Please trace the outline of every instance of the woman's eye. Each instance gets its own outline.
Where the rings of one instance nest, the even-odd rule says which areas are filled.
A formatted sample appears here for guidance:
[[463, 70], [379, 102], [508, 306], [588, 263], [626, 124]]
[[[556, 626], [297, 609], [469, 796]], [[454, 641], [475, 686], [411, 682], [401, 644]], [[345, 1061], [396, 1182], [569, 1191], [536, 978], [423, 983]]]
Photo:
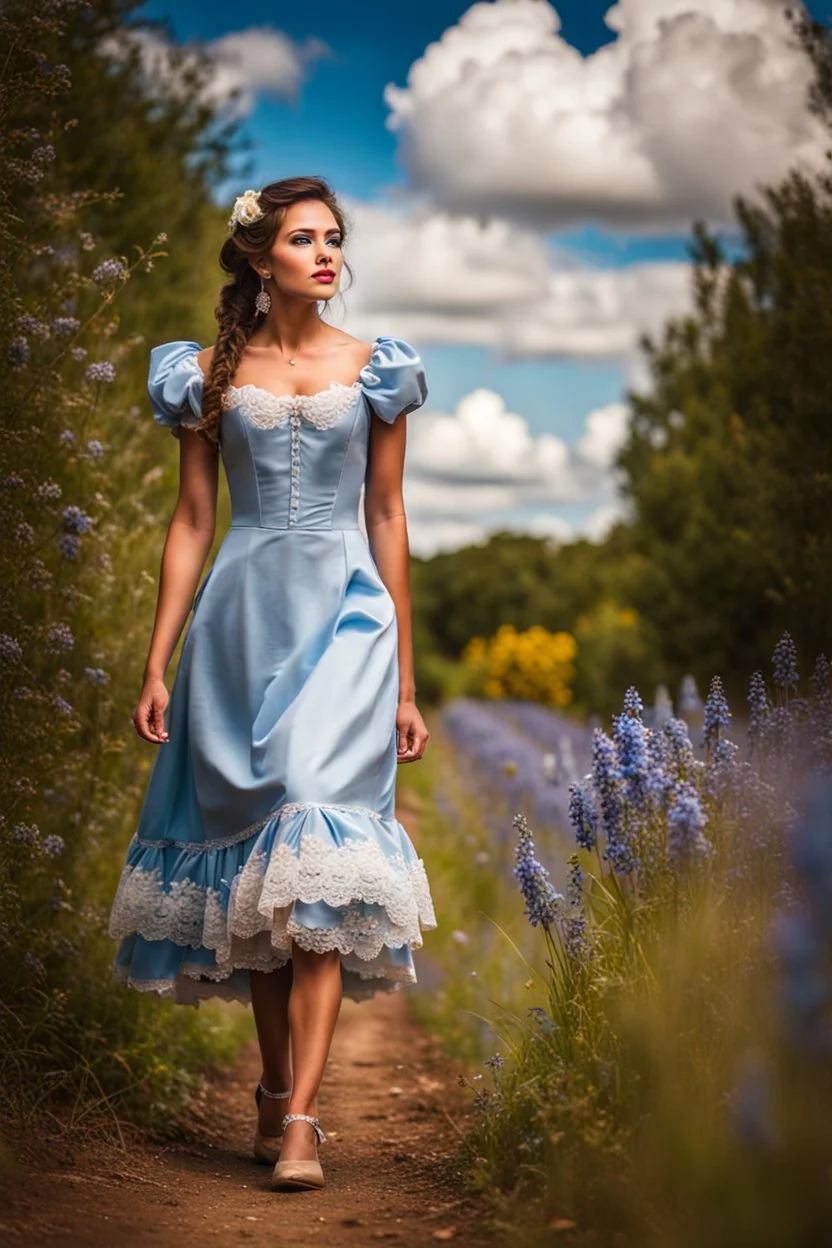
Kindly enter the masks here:
[[[308, 242], [312, 240], [307, 236], [295, 236], [291, 242], [295, 243], [303, 241]], [[340, 238], [335, 238], [327, 240], [327, 241], [340, 247], [341, 243]]]

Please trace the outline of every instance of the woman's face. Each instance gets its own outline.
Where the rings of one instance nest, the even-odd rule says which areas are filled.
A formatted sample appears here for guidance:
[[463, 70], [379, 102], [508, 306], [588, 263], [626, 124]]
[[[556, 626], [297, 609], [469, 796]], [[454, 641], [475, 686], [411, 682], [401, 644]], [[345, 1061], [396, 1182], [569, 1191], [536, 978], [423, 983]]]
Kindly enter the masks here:
[[[270, 251], [257, 268], [262, 275], [269, 273], [278, 292], [286, 296], [314, 301], [330, 299], [337, 291], [342, 269], [341, 232], [330, 208], [320, 200], [308, 199], [293, 204], [289, 207]], [[316, 278], [313, 274], [325, 270], [335, 276], [327, 281]], [[266, 290], [271, 286], [271, 281], [266, 281]]]

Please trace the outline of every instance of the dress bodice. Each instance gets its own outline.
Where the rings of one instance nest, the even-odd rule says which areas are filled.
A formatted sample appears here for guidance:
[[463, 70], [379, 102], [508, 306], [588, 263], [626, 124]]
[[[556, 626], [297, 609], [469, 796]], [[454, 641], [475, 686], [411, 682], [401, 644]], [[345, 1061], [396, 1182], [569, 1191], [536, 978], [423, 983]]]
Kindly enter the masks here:
[[[406, 340], [385, 334], [375, 339], [370, 360], [352, 385], [336, 383], [312, 395], [280, 395], [253, 385], [229, 386], [224, 397], [219, 433], [219, 445], [231, 495], [232, 525], [270, 528], [357, 529], [361, 487], [365, 479], [372, 412], [387, 423], [423, 405], [428, 394], [425, 373], [419, 354]], [[196, 357], [202, 348], [195, 342], [180, 341], [159, 345], [151, 350], [148, 387], [154, 419], [178, 437], [182, 427], [193, 428], [200, 424], [202, 391], [205, 376]]]

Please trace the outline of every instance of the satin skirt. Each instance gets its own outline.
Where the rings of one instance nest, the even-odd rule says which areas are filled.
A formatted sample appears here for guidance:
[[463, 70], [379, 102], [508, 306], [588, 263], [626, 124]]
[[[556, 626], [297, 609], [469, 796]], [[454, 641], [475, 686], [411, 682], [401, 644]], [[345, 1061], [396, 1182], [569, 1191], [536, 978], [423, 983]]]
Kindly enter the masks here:
[[437, 926], [425, 867], [395, 812], [398, 663], [395, 607], [359, 529], [272, 529], [234, 524], [228, 531], [212, 568], [198, 591], [165, 716], [170, 741], [159, 746], [110, 914], [110, 936], [120, 941], [113, 967], [115, 977], [137, 989], [155, 991], [191, 1005], [211, 996], [250, 1001], [248, 970], [272, 970], [290, 961], [292, 943], [313, 951], [339, 950], [344, 994], [356, 1000], [416, 982], [412, 950], [422, 946], [422, 931]]

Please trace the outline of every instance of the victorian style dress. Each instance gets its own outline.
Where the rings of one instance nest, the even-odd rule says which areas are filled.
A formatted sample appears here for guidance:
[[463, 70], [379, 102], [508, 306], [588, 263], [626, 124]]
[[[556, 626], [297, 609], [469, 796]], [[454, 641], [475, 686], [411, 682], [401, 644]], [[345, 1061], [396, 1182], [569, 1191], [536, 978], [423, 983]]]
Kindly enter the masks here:
[[[412, 950], [422, 946], [421, 930], [437, 926], [425, 868], [394, 809], [397, 764], [396, 715], [398, 696], [397, 623], [393, 601], [380, 576], [358, 518], [372, 415], [389, 423], [423, 405], [428, 391], [420, 356], [403, 338], [376, 337], [370, 361], [351, 386], [336, 383], [312, 396], [291, 397], [246, 384], [226, 391], [220, 426], [220, 452], [229, 487], [233, 516], [214, 563], [195, 596], [165, 717], [170, 740], [158, 747], [110, 916], [109, 934], [120, 942], [112, 969], [118, 981], [192, 1004], [211, 996], [249, 1002], [249, 970], [279, 968], [291, 958], [291, 943], [313, 951], [339, 950], [344, 994], [355, 999], [416, 982]], [[154, 419], [174, 433], [199, 422], [203, 379], [194, 342], [179, 341], [152, 349], [148, 387]]]

